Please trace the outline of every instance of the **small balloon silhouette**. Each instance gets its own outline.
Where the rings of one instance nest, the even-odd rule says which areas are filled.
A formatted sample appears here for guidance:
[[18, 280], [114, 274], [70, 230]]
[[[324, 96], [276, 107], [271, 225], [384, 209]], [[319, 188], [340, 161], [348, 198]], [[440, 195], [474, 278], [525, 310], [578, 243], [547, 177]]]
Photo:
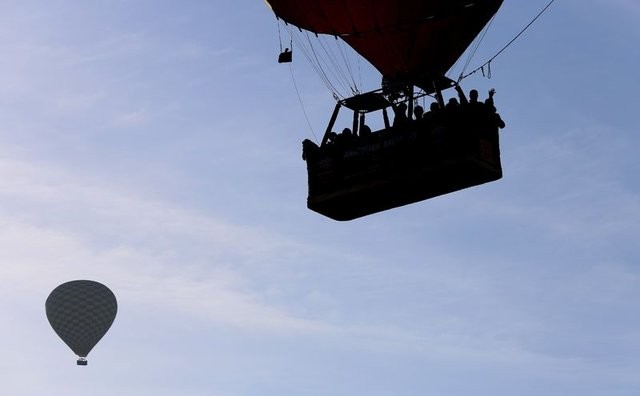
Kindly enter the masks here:
[[60, 285], [51, 292], [45, 304], [47, 318], [56, 333], [79, 357], [77, 365], [87, 365], [86, 358], [88, 354], [109, 329], [114, 321], [117, 311], [117, 300], [111, 290], [102, 284], [94, 281], [86, 280], [75, 280]]

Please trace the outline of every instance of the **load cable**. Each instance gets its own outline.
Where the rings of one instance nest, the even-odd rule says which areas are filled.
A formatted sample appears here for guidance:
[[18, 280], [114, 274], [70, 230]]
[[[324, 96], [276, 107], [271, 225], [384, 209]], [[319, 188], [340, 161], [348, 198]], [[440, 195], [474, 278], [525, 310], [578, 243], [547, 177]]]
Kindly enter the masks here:
[[467, 77], [481, 70], [484, 76], [485, 73], [485, 67], [487, 67], [487, 74], [490, 79], [491, 73], [491, 62], [496, 58], [503, 52], [512, 44], [534, 23], [540, 18], [555, 1], [556, 0], [552, 0], [520, 31], [514, 38], [513, 38], [501, 49], [493, 56], [487, 61], [469, 73], [464, 74], [464, 69], [458, 78], [458, 82]]
[[309, 128], [316, 142], [317, 145], [319, 141], [310, 121], [303, 102], [297, 85], [292, 66], [290, 65], [289, 64], [289, 68], [292, 80], [297, 96], [299, 103], [306, 121]]

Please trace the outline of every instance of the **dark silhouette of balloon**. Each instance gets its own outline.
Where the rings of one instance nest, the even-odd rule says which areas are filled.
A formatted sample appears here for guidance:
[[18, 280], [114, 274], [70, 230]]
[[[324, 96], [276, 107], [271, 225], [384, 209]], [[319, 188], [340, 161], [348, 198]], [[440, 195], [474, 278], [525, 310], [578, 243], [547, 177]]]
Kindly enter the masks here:
[[51, 292], [45, 303], [47, 317], [53, 329], [58, 335], [79, 357], [77, 365], [87, 365], [86, 358], [88, 354], [98, 342], [106, 333], [114, 321], [117, 311], [117, 302], [114, 294], [105, 286], [98, 282], [87, 280], [75, 280], [60, 285]]

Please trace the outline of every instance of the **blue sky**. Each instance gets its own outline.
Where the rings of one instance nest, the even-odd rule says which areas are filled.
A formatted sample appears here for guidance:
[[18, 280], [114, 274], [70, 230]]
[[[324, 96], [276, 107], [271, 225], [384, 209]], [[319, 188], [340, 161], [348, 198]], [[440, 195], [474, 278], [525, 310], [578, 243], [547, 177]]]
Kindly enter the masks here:
[[[297, 395], [637, 395], [640, 391], [640, 269], [637, 236], [640, 232], [637, 76], [640, 5], [634, 0], [559, 0], [524, 36], [492, 63], [492, 79], [476, 74], [462, 82], [465, 89], [497, 89], [496, 103], [508, 127], [501, 132], [503, 180], [343, 224], [306, 210], [306, 169], [301, 157], [301, 140], [313, 137], [304, 113], [317, 134], [324, 129], [335, 100], [298, 52], [292, 68], [304, 106], [303, 112], [288, 67], [275, 62], [279, 47], [276, 20], [262, 1], [6, 1], [0, 2], [0, 307], [1, 393], [8, 395]], [[88, 367], [76, 367], [74, 354], [52, 333], [44, 313], [44, 299], [58, 284], [74, 279], [93, 279], [108, 285], [119, 299], [119, 314], [110, 332], [90, 354]], [[514, 36], [548, 1], [506, 1], [470, 66], [480, 65]], [[379, 78], [369, 69], [364, 78]]]

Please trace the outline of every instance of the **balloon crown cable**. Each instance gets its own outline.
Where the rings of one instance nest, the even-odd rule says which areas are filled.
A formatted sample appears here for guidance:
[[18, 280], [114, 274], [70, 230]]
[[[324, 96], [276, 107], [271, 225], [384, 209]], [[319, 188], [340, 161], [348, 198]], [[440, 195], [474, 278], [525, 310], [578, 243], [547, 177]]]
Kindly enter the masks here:
[[45, 304], [46, 314], [49, 321], [56, 334], [60, 337], [78, 357], [77, 365], [87, 365], [86, 356], [107, 332], [111, 326], [117, 314], [117, 299], [111, 290], [102, 284], [91, 280], [74, 280], [60, 285], [53, 290], [48, 297]]

